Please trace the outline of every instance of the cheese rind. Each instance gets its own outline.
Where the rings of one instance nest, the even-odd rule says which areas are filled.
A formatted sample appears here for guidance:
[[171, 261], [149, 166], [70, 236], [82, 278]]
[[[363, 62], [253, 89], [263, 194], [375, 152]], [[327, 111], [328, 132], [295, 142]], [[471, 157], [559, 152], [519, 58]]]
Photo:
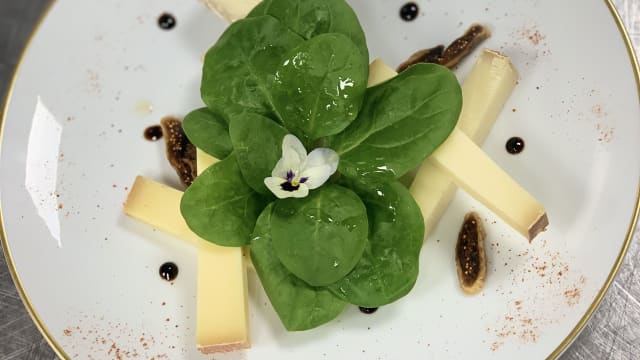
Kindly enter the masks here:
[[245, 258], [241, 248], [233, 247], [222, 247], [203, 240], [190, 230], [180, 213], [180, 204], [182, 192], [138, 175], [132, 187], [123, 210], [128, 215], [188, 242], [198, 248], [198, 272], [196, 337], [198, 349], [205, 354], [243, 349], [250, 347], [249, 330], [249, 318], [247, 280]]
[[248, 14], [261, 0], [204, 0], [204, 3], [212, 10], [222, 17], [230, 22], [233, 22], [245, 18]]

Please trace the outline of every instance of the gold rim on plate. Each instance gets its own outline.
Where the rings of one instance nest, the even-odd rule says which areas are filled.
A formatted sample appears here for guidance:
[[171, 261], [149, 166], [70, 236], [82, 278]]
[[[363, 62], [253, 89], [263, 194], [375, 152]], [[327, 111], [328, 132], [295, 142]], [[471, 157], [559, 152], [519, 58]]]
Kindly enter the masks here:
[[[70, 359], [59, 344], [55, 340], [40, 318], [26, 293], [16, 269], [8, 243], [3, 220], [2, 208], [0, 205], [0, 243], [3, 249], [7, 265], [12, 278], [19, 294], [29, 314], [42, 335], [59, 358], [64, 359]], [[23, 64], [28, 49], [45, 19], [50, 12], [56, 0], [50, 0], [40, 16], [21, 53], [18, 61], [13, 71], [0, 113], [0, 154], [1, 150], [5, 120], [19, 71]]]
[[[639, 183], [635, 207], [625, 239], [615, 263], [604, 284], [583, 316], [568, 335], [546, 359], [555, 359], [562, 354], [577, 337], [586, 325], [601, 303], [609, 288], [612, 284], [632, 241], [634, 231], [640, 212], [640, 185]], [[9, 271], [19, 294], [30, 316], [41, 333], [58, 357], [62, 359], [69, 359], [69, 357], [55, 340], [37, 313], [21, 282], [12, 257], [4, 227], [1, 206], [0, 209], [0, 243], [3, 249]], [[56, 0], [50, 0], [37, 22], [20, 56], [11, 78], [0, 114], [0, 147], [2, 143], [5, 119], [18, 75], [23, 63], [26, 54], [34, 38], [53, 6]], [[640, 94], [640, 66], [637, 60], [633, 44], [618, 12], [611, 0], [604, 0], [610, 11], [624, 40], [627, 51], [633, 67], [638, 94]]]

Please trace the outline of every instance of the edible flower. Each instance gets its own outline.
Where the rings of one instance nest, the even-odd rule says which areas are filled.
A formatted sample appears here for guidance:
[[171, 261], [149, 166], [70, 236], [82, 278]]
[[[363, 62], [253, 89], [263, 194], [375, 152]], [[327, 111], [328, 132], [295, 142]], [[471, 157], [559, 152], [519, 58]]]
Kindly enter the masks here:
[[336, 172], [339, 161], [339, 156], [334, 150], [327, 148], [317, 148], [308, 154], [304, 146], [296, 136], [288, 134], [284, 137], [282, 145], [282, 156], [275, 166], [270, 177], [265, 178], [264, 182], [268, 189], [281, 199], [293, 197], [296, 198], [302, 198], [308, 195], [310, 190], [316, 189], [322, 185]]

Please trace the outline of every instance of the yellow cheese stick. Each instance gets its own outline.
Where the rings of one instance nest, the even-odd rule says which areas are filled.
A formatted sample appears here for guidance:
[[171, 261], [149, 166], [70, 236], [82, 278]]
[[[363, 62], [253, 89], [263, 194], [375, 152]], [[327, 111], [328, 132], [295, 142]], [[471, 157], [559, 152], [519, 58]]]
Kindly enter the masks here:
[[482, 144], [486, 138], [516, 85], [519, 77], [509, 58], [491, 50], [484, 49], [480, 55], [471, 71], [464, 80], [462, 85], [463, 105], [457, 126], [461, 130], [473, 141], [477, 144]]
[[396, 76], [397, 72], [384, 63], [381, 59], [376, 59], [369, 65], [369, 71], [368, 86], [372, 87], [384, 82]]
[[[221, 247], [203, 240], [198, 243], [197, 316], [197, 342], [199, 350], [205, 354], [219, 352], [220, 350], [229, 351], [250, 347], [249, 328], [248, 288], [247, 284], [246, 259], [243, 248], [231, 247]], [[196, 163], [198, 175], [220, 160], [202, 151], [197, 149]], [[227, 299], [236, 303], [233, 305], [226, 303], [219, 303], [216, 299], [230, 290], [233, 292]], [[239, 346], [226, 348], [225, 344], [237, 337], [242, 337], [243, 344], [236, 342]], [[225, 334], [239, 334], [226, 339], [220, 335]], [[242, 287], [241, 291], [234, 282], [240, 282]], [[232, 270], [228, 273], [226, 269]]]
[[[508, 58], [494, 51], [484, 49], [473, 68], [462, 84], [463, 106], [457, 127], [478, 144], [482, 144], [493, 126], [499, 114], [515, 86], [519, 76]], [[416, 173], [410, 188], [412, 195], [416, 198], [421, 209], [425, 220], [425, 229], [427, 235], [433, 230], [454, 196], [456, 187], [449, 176], [440, 171], [435, 170], [432, 163], [425, 161]]]
[[[504, 172], [472, 142], [482, 143], [486, 137], [516, 84], [517, 74], [508, 58], [489, 50], [484, 50], [462, 87], [463, 97], [463, 107], [457, 127], [446, 142], [439, 147], [420, 167], [410, 188], [423, 214], [427, 234], [434, 228], [453, 197], [456, 188], [454, 182], [480, 201], [530, 241], [548, 225], [548, 220], [543, 206]], [[374, 78], [381, 83], [394, 76], [388, 67], [382, 72], [386, 76]], [[514, 203], [509, 199], [517, 199], [518, 203]], [[469, 169], [477, 172], [473, 173]]]
[[233, 351], [250, 347], [250, 333], [247, 276], [245, 258], [240, 247], [221, 247], [203, 240], [198, 243], [198, 258], [196, 338], [198, 349], [205, 354]]
[[137, 176], [135, 180], [124, 206], [124, 211], [127, 215], [173, 236], [189, 243], [195, 246], [202, 239], [192, 232], [179, 212], [181, 199], [183, 192], [141, 176]]
[[220, 161], [216, 158], [210, 155], [199, 149], [196, 149], [196, 164], [198, 175], [211, 166]]
[[[197, 153], [196, 159], [196, 163], [198, 174], [202, 173], [204, 170], [220, 161], [220, 160], [208, 154], [200, 149], [196, 149]], [[244, 258], [245, 256], [245, 261], [247, 268], [251, 270], [255, 270], [255, 269], [251, 261], [247, 246], [242, 248]]]
[[233, 22], [245, 17], [261, 0], [204, 0], [204, 2], [209, 8], [228, 21]]
[[427, 160], [453, 178], [454, 182], [475, 198], [486, 206], [521, 234], [530, 240], [549, 225], [545, 209], [542, 205], [494, 162], [467, 136], [460, 129], [455, 129], [448, 138]]
[[188, 242], [198, 247], [197, 313], [196, 330], [197, 348], [204, 353], [226, 352], [250, 347], [249, 332], [249, 316], [245, 259], [241, 248], [229, 247], [221, 247], [201, 239], [189, 229], [180, 212], [180, 204], [182, 192], [138, 175], [132, 187], [124, 207], [126, 214]]

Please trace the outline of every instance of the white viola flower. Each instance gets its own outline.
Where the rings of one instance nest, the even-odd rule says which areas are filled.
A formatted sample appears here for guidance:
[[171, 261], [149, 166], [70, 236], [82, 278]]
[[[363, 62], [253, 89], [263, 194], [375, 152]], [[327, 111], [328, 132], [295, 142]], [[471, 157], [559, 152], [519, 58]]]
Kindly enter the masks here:
[[328, 148], [317, 148], [308, 154], [304, 146], [296, 136], [288, 134], [284, 137], [282, 147], [282, 157], [278, 162], [272, 172], [272, 176], [264, 179], [264, 182], [268, 189], [281, 199], [290, 197], [301, 198], [306, 197], [310, 190], [316, 189], [322, 185], [336, 172], [340, 158], [336, 152]]

